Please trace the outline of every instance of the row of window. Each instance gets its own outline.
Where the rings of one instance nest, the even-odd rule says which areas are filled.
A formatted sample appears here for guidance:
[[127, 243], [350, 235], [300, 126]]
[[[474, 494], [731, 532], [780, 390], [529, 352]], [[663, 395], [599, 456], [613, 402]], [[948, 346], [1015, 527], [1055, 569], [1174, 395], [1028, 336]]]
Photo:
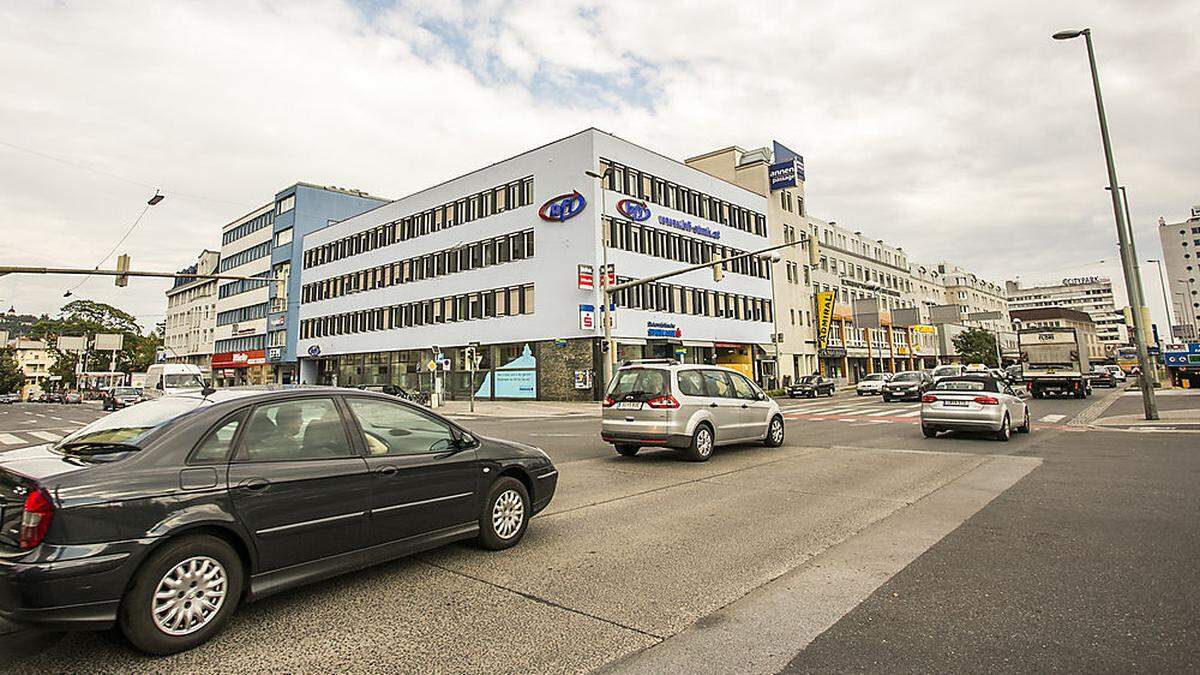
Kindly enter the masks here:
[[264, 287], [267, 283], [264, 278], [271, 276], [270, 271], [265, 271], [252, 276], [263, 277], [265, 281], [248, 280], [236, 280], [220, 285], [218, 292], [218, 297], [222, 299], [252, 290], [258, 289]]
[[534, 191], [533, 177], [528, 177], [483, 191], [371, 229], [356, 233], [311, 249], [304, 252], [304, 265], [306, 269], [417, 237], [516, 208], [532, 204]]
[[533, 257], [534, 253], [534, 230], [529, 229], [479, 241], [330, 278], [304, 285], [302, 289], [302, 303], [324, 300], [349, 294], [437, 277]]
[[272, 246], [271, 241], [265, 241], [233, 254], [226, 257], [222, 257], [219, 264], [219, 271], [224, 272], [230, 269], [240, 266], [269, 255]]
[[[686, 263], [697, 264], [745, 253], [745, 251], [646, 225], [605, 217], [605, 229], [608, 236], [608, 245], [618, 249]], [[770, 263], [756, 257], [745, 257], [726, 263], [725, 268], [732, 272], [760, 278], [770, 278]]]
[[711, 221], [765, 237], [767, 232], [765, 215], [744, 207], [732, 204], [711, 196], [607, 159], [600, 159], [601, 173], [608, 171], [604, 186], [611, 190]]
[[267, 212], [222, 233], [222, 244], [223, 246], [240, 239], [262, 228], [273, 224], [274, 220], [274, 211], [267, 211]]
[[254, 336], [240, 337], [218, 340], [214, 343], [214, 353], [239, 352], [264, 349], [265, 335], [256, 335]]
[[[652, 282], [647, 284], [619, 290], [613, 294], [615, 304], [620, 307], [661, 312], [751, 321], [773, 322], [772, 301], [768, 299], [664, 283]], [[618, 277], [617, 283], [624, 283], [632, 279]]]
[[217, 313], [216, 325], [224, 325], [264, 318], [267, 313], [267, 303], [261, 303], [225, 311]]
[[529, 315], [534, 313], [534, 284], [527, 285], [493, 289], [349, 312], [302, 320], [300, 328], [300, 339], [307, 339], [413, 327], [507, 316]]

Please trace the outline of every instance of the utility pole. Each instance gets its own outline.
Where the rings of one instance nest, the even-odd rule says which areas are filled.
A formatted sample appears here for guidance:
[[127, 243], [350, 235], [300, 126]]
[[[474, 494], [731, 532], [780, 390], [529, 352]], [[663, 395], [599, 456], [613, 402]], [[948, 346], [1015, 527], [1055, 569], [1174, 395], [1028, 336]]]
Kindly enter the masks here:
[[[1057, 32], [1053, 37], [1057, 40], [1073, 39], [1082, 35], [1085, 39], [1108, 175], [1110, 192], [1116, 224], [1123, 271], [1127, 289], [1134, 288], [1137, 283], [1135, 262], [1132, 258], [1129, 242], [1129, 231], [1118, 190], [1119, 186], [1103, 102], [1090, 29]], [[1137, 352], [1140, 373], [1139, 382], [1143, 397], [1144, 416], [1148, 420], [1158, 420], [1159, 416], [1152, 379], [1153, 369], [1145, 342], [1144, 318], [1139, 307], [1133, 313], [1135, 335], [1134, 342]]]

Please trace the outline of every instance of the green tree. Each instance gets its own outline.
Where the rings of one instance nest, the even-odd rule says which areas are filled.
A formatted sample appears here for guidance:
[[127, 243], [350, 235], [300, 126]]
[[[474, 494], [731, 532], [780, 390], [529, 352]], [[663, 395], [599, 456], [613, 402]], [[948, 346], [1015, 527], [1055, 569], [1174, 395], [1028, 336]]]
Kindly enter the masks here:
[[[50, 369], [50, 374], [61, 376], [63, 387], [76, 387], [75, 373], [79, 354], [60, 352], [55, 346], [58, 336], [85, 336], [90, 339], [101, 333], [115, 333], [123, 335], [122, 349], [117, 352], [116, 370], [123, 372], [141, 372], [154, 362], [157, 349], [162, 343], [161, 336], [152, 333], [144, 335], [134, 316], [120, 309], [104, 303], [83, 299], [70, 302], [62, 307], [57, 317], [42, 317], [30, 328], [28, 337], [47, 341], [57, 361]], [[84, 371], [107, 371], [110, 367], [111, 353], [88, 350]]]
[[994, 333], [982, 328], [970, 328], [953, 337], [952, 341], [955, 348], [964, 363], [982, 363], [990, 367], [998, 367], [996, 355], [996, 339]]
[[18, 391], [22, 385], [24, 380], [24, 376], [15, 358], [14, 350], [7, 348], [0, 348], [0, 394], [11, 393]]

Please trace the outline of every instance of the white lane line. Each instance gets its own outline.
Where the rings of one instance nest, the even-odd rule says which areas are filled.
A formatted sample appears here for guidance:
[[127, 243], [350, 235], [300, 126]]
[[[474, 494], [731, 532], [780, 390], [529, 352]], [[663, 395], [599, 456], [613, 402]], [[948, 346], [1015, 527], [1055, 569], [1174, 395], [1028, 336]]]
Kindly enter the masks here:
[[866, 417], [867, 416], [872, 417], [877, 417], [890, 416], [895, 415], [899, 410], [895, 408], [891, 408], [889, 409], [884, 409], [880, 411], [867, 413]]
[[914, 410], [916, 411], [907, 412], [897, 415], [897, 417], [905, 417], [903, 418], [911, 417], [915, 417], [921, 414], [921, 410]]
[[582, 434], [563, 433], [530, 433], [529, 436], [534, 437], [578, 437]]
[[1065, 419], [1066, 415], [1062, 414], [1050, 414], [1042, 417], [1038, 420], [1042, 422], [1053, 423], [1058, 422]]
[[0, 444], [7, 445], [25, 443], [28, 442], [14, 435], [5, 433], [0, 433]]
[[55, 416], [50, 416], [50, 420], [51, 419], [59, 421], [65, 421], [64, 418]]
[[30, 435], [43, 440], [50, 441], [57, 441], [64, 437], [62, 435], [41, 431], [34, 431], [32, 432], [28, 432]]

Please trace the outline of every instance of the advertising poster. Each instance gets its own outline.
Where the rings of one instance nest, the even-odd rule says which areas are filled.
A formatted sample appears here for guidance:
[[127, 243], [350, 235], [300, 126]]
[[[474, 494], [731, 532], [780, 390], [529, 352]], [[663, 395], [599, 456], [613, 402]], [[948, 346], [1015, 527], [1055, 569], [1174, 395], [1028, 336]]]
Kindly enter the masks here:
[[834, 292], [821, 292], [816, 295], [817, 326], [818, 334], [818, 349], [826, 349], [828, 345], [829, 330], [830, 330], [834, 305]]

